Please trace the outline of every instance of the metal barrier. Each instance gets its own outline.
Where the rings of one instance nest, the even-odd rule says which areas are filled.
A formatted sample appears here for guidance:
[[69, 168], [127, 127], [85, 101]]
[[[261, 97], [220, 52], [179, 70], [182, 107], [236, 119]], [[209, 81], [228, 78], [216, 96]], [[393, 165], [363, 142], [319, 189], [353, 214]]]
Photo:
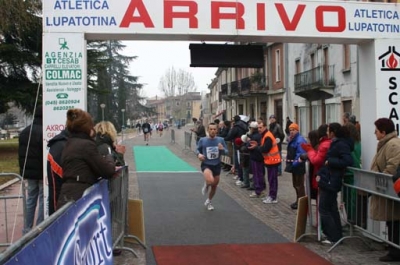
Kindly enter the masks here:
[[[136, 257], [138, 257], [137, 253], [132, 249], [124, 246], [124, 239], [129, 238], [133, 239], [146, 249], [146, 247], [136, 236], [127, 234], [128, 228], [128, 216], [129, 182], [128, 184], [129, 176], [129, 171], [127, 165], [118, 170], [118, 174], [108, 181], [108, 189], [110, 204], [112, 239], [112, 246], [114, 250], [126, 250], [132, 253]], [[1, 261], [6, 261], [29, 242], [33, 239], [39, 236], [42, 232], [67, 211], [70, 206], [74, 205], [74, 203], [69, 201], [68, 206], [63, 207], [39, 224], [13, 244], [6, 245], [9, 246], [4, 253], [0, 256], [0, 264], [4, 264]], [[93, 187], [92, 185], [84, 192], [83, 197], [90, 193]], [[8, 198], [15, 198], [15, 196], [2, 196]], [[9, 174], [0, 174], [0, 176], [5, 175], [11, 175]], [[20, 196], [19, 198], [24, 198]]]
[[[350, 167], [348, 169], [354, 174], [345, 176], [340, 197], [343, 203], [347, 213], [347, 222], [348, 230], [347, 235], [344, 236], [327, 251], [330, 252], [345, 240], [351, 238], [356, 238], [361, 240], [370, 248], [372, 247], [365, 239], [369, 237], [380, 242], [384, 242], [392, 246], [400, 249], [400, 245], [399, 241], [400, 235], [400, 199], [394, 191], [392, 177], [391, 175]], [[381, 206], [376, 208], [380, 215], [387, 217], [387, 222], [382, 218], [379, 220], [373, 220], [370, 215], [371, 200], [373, 200]], [[312, 225], [311, 206], [311, 200], [309, 199], [309, 226], [311, 231], [316, 228]], [[321, 226], [317, 215], [317, 230], [318, 240], [321, 240], [320, 232]], [[310, 189], [307, 185], [309, 182], [308, 174], [306, 174], [306, 187], [307, 194], [310, 198]], [[297, 241], [307, 235], [316, 235], [313, 233], [304, 234], [297, 239]]]
[[171, 143], [175, 143], [175, 130], [173, 129], [171, 129]]
[[73, 202], [68, 202], [54, 213], [39, 224], [31, 229], [29, 232], [24, 235], [14, 243], [7, 248], [4, 252], [0, 253], [0, 264], [4, 264], [19, 251], [26, 246], [26, 244], [36, 238], [48, 227], [67, 211], [69, 207], [73, 205]]
[[192, 148], [192, 143], [193, 133], [191, 132], [186, 132], [185, 130], [184, 135], [184, 149], [181, 151], [193, 151]]
[[[343, 182], [342, 196], [348, 215], [348, 224], [350, 227], [350, 235], [341, 239], [339, 243], [347, 238], [356, 237], [353, 233], [353, 228], [379, 241], [382, 241], [392, 246], [400, 249], [399, 239], [400, 235], [400, 200], [394, 190], [393, 185], [392, 176], [387, 174], [355, 168], [349, 168], [354, 174], [354, 178]], [[380, 214], [386, 216], [391, 224], [388, 226], [385, 221], [378, 220], [374, 220], [369, 216], [369, 212], [372, 199], [381, 206], [376, 209]], [[397, 238], [396, 243], [392, 240], [394, 236]], [[337, 244], [330, 248], [333, 249]]]
[[221, 162], [226, 165], [233, 166], [234, 164], [234, 158], [233, 154], [234, 154], [233, 142], [227, 141], [226, 143], [228, 151], [228, 154], [226, 155], [222, 155], [221, 158]]
[[[22, 226], [25, 227], [26, 219], [26, 210], [25, 187], [23, 179], [20, 175], [13, 173], [0, 173], [0, 178], [10, 177], [15, 177], [15, 182], [21, 188], [23, 192], [20, 192], [16, 195], [6, 195], [6, 192], [4, 190], [0, 191], [0, 198], [1, 204], [3, 207], [1, 216], [0, 225], [5, 233], [5, 238], [0, 240], [5, 240], [5, 242], [0, 242], [0, 247], [7, 247], [13, 244], [13, 238], [14, 228], [15, 222], [20, 222], [20, 213], [15, 212], [15, 216], [9, 214], [9, 209], [13, 209], [13, 210], [17, 209], [16, 204], [13, 204], [13, 202], [17, 201], [17, 204], [21, 202], [17, 200], [22, 200], [22, 204], [20, 209], [22, 209], [23, 217]], [[20, 232], [19, 230], [17, 233], [22, 233], [22, 228]], [[10, 200], [14, 200], [11, 203]]]
[[110, 201], [111, 221], [112, 233], [113, 245], [113, 249], [126, 250], [132, 253], [136, 257], [138, 257], [137, 253], [132, 249], [124, 246], [124, 239], [129, 238], [133, 239], [139, 243], [142, 247], [146, 249], [146, 246], [135, 236], [127, 234], [128, 228], [128, 218], [127, 214], [128, 210], [129, 188], [129, 171], [127, 165], [118, 171], [121, 173], [109, 180], [109, 197]]

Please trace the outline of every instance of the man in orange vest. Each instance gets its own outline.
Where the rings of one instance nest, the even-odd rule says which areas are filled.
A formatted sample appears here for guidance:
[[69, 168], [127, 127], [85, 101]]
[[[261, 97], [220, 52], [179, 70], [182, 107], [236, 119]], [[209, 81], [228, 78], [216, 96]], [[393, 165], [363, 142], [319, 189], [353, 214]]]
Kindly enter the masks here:
[[253, 149], [257, 148], [262, 154], [264, 158], [264, 164], [267, 169], [269, 188], [269, 194], [263, 201], [263, 203], [269, 204], [278, 202], [277, 196], [278, 186], [278, 167], [281, 163], [281, 159], [278, 147], [277, 141], [273, 134], [268, 130], [268, 126], [265, 121], [260, 121], [258, 124], [258, 130], [262, 137], [259, 147], [256, 141], [250, 141], [249, 149]]

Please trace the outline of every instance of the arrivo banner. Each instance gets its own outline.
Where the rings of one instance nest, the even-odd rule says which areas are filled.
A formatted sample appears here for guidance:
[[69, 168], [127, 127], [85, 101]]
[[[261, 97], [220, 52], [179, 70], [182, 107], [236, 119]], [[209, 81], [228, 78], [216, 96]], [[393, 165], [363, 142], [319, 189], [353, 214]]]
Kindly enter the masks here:
[[379, 38], [383, 35], [387, 38], [397, 38], [400, 31], [399, 15], [400, 9], [398, 5], [391, 4], [356, 2], [334, 2], [322, 1], [318, 2], [242, 0], [121, 0], [116, 1], [106, 0], [43, 0], [43, 26], [45, 32], [79, 32], [125, 34], [130, 33], [141, 34], [176, 34], [189, 35], [203, 34], [266, 36], [320, 36], [346, 38]]

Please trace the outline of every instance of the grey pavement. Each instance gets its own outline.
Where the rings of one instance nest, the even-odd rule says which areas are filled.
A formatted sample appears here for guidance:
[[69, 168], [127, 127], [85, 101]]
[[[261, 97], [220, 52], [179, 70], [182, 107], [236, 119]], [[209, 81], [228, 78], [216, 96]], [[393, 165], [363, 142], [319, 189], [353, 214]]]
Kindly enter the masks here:
[[[289, 206], [295, 199], [295, 194], [291, 180], [291, 174], [285, 173], [279, 177], [278, 196], [279, 203], [275, 204], [264, 205], [261, 200], [249, 197], [250, 191], [236, 187], [231, 174], [222, 173], [219, 188], [220, 192], [225, 194], [235, 201], [237, 205], [266, 225], [266, 229], [270, 228], [288, 240], [293, 241], [295, 229], [296, 211], [292, 210]], [[317, 240], [316, 231], [308, 226], [308, 236], [305, 236], [299, 243], [326, 259], [335, 264], [341, 264], [352, 265], [365, 264], [369, 265], [376, 264], [400, 264], [400, 263], [389, 263], [379, 262], [378, 258], [386, 254], [385, 245], [366, 238], [368, 245], [356, 238], [349, 238], [330, 252], [327, 252], [330, 246], [323, 245]], [[165, 145], [179, 157], [194, 167], [199, 168], [199, 162], [194, 153], [194, 139], [192, 145], [192, 150], [185, 150], [184, 139], [184, 131], [189, 132], [189, 128], [183, 127], [180, 129], [175, 129], [175, 143], [171, 143], [171, 131], [165, 131], [163, 136], [153, 135], [150, 141], [150, 145]], [[128, 147], [125, 159], [129, 166], [130, 172], [130, 198], [135, 199], [144, 198], [148, 200], [147, 191], [140, 190], [138, 178], [133, 160], [132, 146], [139, 145], [144, 145], [143, 136], [135, 133], [131, 133], [124, 136], [124, 144]], [[122, 255], [115, 258], [115, 264], [131, 264], [146, 265], [146, 250], [142, 249], [139, 245], [127, 243], [127, 246], [131, 247], [139, 254], [139, 258], [133, 258], [132, 254], [124, 251]], [[344, 230], [344, 235], [348, 235], [348, 231]], [[174, 241], [179, 241], [179, 238], [175, 238]], [[147, 248], [147, 252], [152, 250]], [[181, 243], [184, 244], [184, 238]]]

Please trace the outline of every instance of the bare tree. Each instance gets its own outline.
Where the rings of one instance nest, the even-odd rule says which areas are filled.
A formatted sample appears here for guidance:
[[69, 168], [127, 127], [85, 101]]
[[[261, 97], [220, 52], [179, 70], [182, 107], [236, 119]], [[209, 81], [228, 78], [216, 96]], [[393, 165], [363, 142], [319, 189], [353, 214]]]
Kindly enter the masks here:
[[183, 118], [186, 119], [187, 106], [188, 94], [196, 91], [196, 87], [194, 79], [192, 73], [189, 72], [182, 69], [177, 70], [176, 71], [174, 67], [170, 67], [165, 73], [163, 77], [161, 77], [159, 85], [159, 90], [164, 93], [165, 97], [169, 99], [167, 105], [167, 110], [168, 114], [180, 120]]
[[182, 69], [176, 70], [173, 66], [167, 69], [163, 77], [160, 78], [159, 86], [159, 90], [163, 93], [165, 97], [172, 97], [185, 95], [189, 92], [196, 92], [196, 87], [194, 79], [192, 73], [189, 72]]

